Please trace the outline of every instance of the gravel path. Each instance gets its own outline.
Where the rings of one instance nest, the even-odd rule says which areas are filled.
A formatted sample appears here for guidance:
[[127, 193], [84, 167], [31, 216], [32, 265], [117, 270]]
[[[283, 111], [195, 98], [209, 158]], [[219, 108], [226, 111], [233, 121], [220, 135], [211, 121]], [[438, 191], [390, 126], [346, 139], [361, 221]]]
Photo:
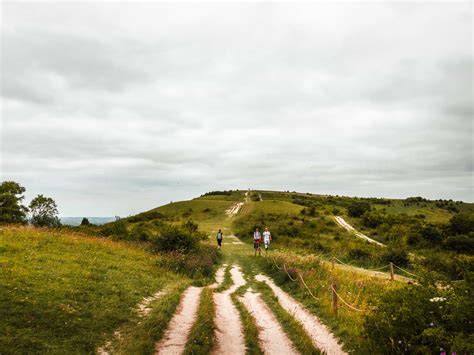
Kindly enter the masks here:
[[244, 305], [253, 316], [259, 329], [259, 333], [258, 336], [260, 345], [265, 354], [286, 355], [298, 353], [272, 312], [262, 300], [260, 294], [251, 292], [249, 289], [244, 295], [245, 296], [239, 298]]
[[230, 288], [223, 292], [214, 294], [214, 301], [216, 309], [216, 315], [215, 319], [216, 327], [215, 335], [216, 339], [216, 345], [213, 354], [245, 354], [245, 342], [239, 312], [233, 303], [230, 295], [241, 286], [245, 285], [246, 282], [238, 266], [234, 265], [230, 271], [233, 282], [233, 284]]
[[177, 311], [171, 320], [162, 340], [157, 343], [155, 347], [155, 354], [166, 355], [174, 355], [183, 353], [191, 329], [196, 319], [202, 288], [198, 287], [189, 287], [184, 293], [183, 295]]
[[272, 290], [277, 297], [279, 302], [283, 308], [297, 320], [299, 321], [312, 340], [315, 346], [326, 354], [337, 355], [348, 354], [342, 350], [342, 346], [340, 345], [335, 337], [328, 329], [325, 325], [321, 323], [319, 319], [304, 308], [300, 303], [295, 300], [275, 284], [269, 277], [260, 274], [255, 277], [257, 281], [265, 282]]

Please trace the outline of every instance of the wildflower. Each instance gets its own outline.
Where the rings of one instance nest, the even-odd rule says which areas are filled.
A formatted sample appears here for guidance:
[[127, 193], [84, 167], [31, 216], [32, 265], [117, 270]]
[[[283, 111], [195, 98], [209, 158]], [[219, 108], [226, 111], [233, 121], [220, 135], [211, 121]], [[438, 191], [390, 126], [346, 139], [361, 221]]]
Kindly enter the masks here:
[[431, 302], [443, 302], [447, 300], [446, 298], [442, 297], [433, 297], [435, 298], [431, 298], [430, 301]]

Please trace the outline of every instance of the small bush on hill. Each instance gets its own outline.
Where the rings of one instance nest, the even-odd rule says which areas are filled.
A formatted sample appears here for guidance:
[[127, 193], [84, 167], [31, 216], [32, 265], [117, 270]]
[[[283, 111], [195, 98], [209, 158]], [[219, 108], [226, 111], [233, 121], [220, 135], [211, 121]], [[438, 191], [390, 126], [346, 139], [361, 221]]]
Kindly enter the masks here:
[[356, 202], [351, 204], [347, 207], [347, 208], [349, 216], [354, 217], [360, 217], [365, 213], [369, 211], [370, 211], [370, 204], [366, 202]]
[[182, 252], [187, 252], [196, 249], [198, 242], [198, 238], [194, 234], [187, 230], [182, 229], [175, 226], [168, 225], [163, 227], [158, 234], [151, 237], [150, 240], [152, 243], [154, 251], [163, 252], [171, 252], [175, 251]]
[[456, 214], [450, 219], [448, 227], [449, 233], [453, 235], [462, 234], [468, 234], [474, 231], [474, 214], [460, 213]]
[[213, 266], [216, 262], [218, 258], [217, 249], [207, 244], [201, 244], [190, 253], [185, 253], [177, 251], [173, 251], [162, 254], [158, 262], [158, 266], [163, 267], [178, 273], [193, 277], [208, 277], [212, 275], [213, 271]]
[[387, 263], [392, 262], [398, 266], [407, 266], [409, 262], [408, 253], [405, 249], [399, 247], [395, 248], [396, 247], [390, 247], [392, 248], [388, 248], [382, 255], [381, 258], [384, 263]]
[[466, 253], [470, 253], [470, 254], [474, 253], [474, 233], [470, 233], [469, 235], [461, 235], [451, 236], [445, 239], [443, 243], [443, 248], [449, 250]]
[[102, 226], [100, 234], [107, 237], [112, 237], [115, 239], [120, 239], [124, 240], [128, 238], [128, 234], [127, 225], [125, 221], [124, 220], [120, 220], [115, 222], [107, 224], [103, 226]]

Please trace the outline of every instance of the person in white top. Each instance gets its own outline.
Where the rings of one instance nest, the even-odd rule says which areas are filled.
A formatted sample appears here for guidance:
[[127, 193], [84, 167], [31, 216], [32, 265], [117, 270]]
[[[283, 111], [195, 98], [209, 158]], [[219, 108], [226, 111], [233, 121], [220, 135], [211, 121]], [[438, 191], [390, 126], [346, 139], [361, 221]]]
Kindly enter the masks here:
[[268, 250], [270, 243], [272, 239], [272, 237], [271, 233], [268, 229], [267, 226], [264, 230], [263, 234], [263, 238], [265, 250], [265, 255], [267, 255]]

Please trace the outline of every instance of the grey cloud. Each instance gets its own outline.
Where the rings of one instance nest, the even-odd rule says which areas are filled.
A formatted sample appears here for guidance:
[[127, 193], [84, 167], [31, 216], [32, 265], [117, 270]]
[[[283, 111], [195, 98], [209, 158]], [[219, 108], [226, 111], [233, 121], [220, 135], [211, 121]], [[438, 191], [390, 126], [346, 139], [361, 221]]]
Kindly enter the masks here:
[[62, 214], [106, 215], [134, 213], [173, 200], [192, 197], [208, 190], [251, 187], [339, 194], [401, 197], [420, 194], [427, 197], [474, 200], [472, 185], [472, 56], [470, 7], [463, 3], [447, 4], [300, 3], [222, 4], [106, 3], [48, 4], [2, 3], [1, 124], [1, 178], [17, 179], [27, 187], [29, 194], [44, 193], [57, 197]]

